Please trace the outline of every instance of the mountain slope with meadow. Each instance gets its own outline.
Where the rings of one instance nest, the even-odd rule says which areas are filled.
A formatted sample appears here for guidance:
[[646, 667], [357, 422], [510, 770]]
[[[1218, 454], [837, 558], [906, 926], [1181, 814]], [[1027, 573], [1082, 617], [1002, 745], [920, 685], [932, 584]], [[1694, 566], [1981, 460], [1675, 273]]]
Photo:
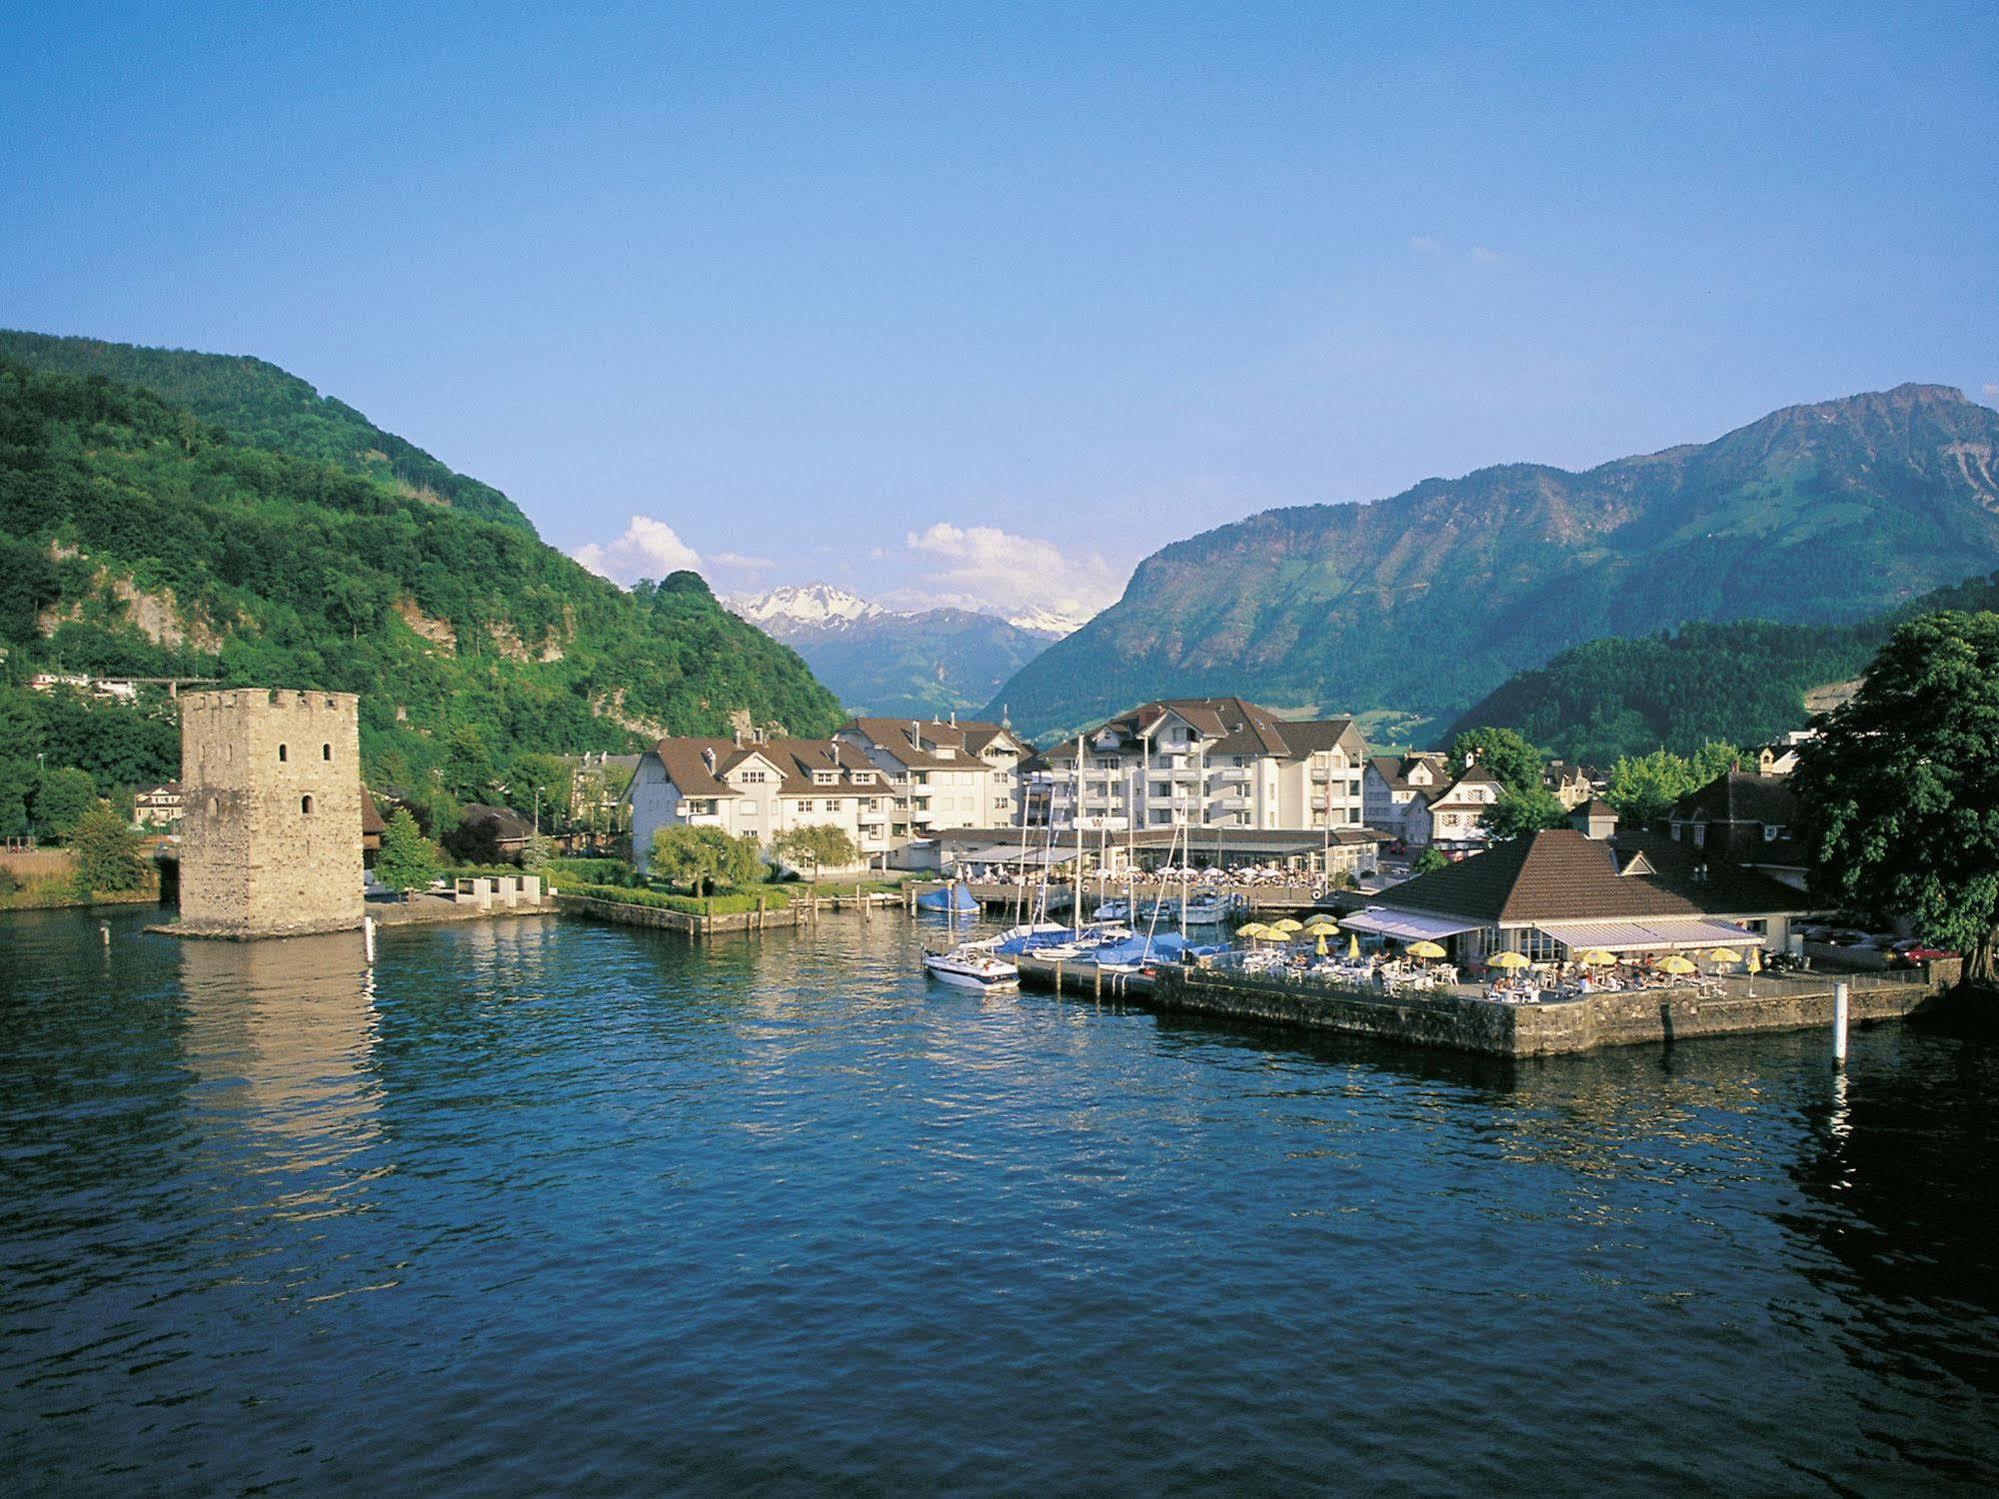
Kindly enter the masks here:
[[1999, 414], [1944, 386], [1911, 385], [1781, 411], [1713, 441], [1615, 461], [1581, 473], [1521, 463], [1423, 483], [1388, 500], [1272, 510], [1169, 546], [1141, 562], [1120, 602], [1027, 665], [993, 697], [1010, 703], [1016, 724], [1033, 734], [1070, 729], [1149, 697], [1235, 692], [1279, 707], [1342, 711], [1394, 708], [1453, 717], [1517, 671], [1597, 636], [1643, 636], [1699, 620], [1767, 619], [1781, 623], [1855, 623], [1999, 560]]
[[[726, 734], [736, 725], [777, 725], [797, 734], [826, 733], [840, 721], [839, 705], [794, 653], [724, 610], [692, 572], [624, 591], [537, 540], [530, 528], [415, 496], [391, 479], [249, 443], [138, 386], [0, 361], [0, 635], [15, 682], [34, 670], [218, 678], [225, 682], [359, 691], [365, 761], [376, 779], [420, 787], [450, 759], [521, 750], [632, 750], [660, 732]], [[12, 738], [31, 732], [40, 705], [30, 706]], [[36, 745], [0, 749], [31, 757]]]
[[201, 420], [227, 428], [235, 442], [321, 462], [388, 484], [409, 497], [445, 505], [470, 516], [534, 530], [528, 518], [501, 491], [455, 471], [402, 437], [379, 428], [364, 415], [277, 366], [257, 358], [158, 348], [0, 329], [0, 358], [49, 372], [106, 379], [151, 390], [170, 405], [184, 408]]
[[1788, 625], [1756, 620], [1690, 624], [1675, 632], [1639, 638], [1596, 639], [1562, 652], [1544, 667], [1517, 673], [1467, 711], [1446, 736], [1484, 725], [1512, 726], [1537, 745], [1567, 759], [1608, 767], [1619, 755], [1642, 755], [1662, 746], [1686, 754], [1712, 739], [1740, 745], [1764, 744], [1809, 721], [1814, 695], [1838, 696], [1863, 670], [1900, 621], [1932, 610], [1999, 611], [1999, 572], [1921, 596], [1896, 610], [1850, 625]]

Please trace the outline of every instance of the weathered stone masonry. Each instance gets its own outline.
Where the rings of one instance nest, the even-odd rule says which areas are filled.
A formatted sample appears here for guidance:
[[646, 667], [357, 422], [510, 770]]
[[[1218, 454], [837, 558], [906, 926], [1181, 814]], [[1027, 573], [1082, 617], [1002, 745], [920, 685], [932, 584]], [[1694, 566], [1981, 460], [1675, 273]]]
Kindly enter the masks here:
[[364, 917], [357, 697], [351, 694], [262, 689], [234, 689], [181, 695], [185, 821], [182, 826], [179, 929], [187, 934], [229, 937], [277, 936], [356, 928]]

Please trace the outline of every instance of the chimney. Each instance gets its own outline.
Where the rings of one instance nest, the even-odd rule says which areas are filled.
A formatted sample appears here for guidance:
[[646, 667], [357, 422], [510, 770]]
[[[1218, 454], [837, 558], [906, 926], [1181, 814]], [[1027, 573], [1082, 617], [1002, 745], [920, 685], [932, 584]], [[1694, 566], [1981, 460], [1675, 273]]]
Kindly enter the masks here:
[[949, 718], [950, 725], [955, 728], [956, 726], [956, 714], [955, 708], [950, 711]]
[[716, 767], [716, 756], [713, 748], [704, 746], [701, 752], [701, 756], [705, 767], [712, 776]]

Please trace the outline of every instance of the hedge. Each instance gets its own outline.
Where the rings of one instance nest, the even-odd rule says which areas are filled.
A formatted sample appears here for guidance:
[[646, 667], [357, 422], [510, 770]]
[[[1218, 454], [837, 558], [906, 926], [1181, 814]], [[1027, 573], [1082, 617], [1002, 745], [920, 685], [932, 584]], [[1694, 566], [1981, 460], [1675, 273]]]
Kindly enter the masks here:
[[787, 908], [790, 898], [780, 890], [773, 889], [757, 894], [733, 893], [700, 898], [669, 894], [647, 889], [616, 886], [558, 884], [559, 893], [616, 904], [626, 904], [670, 910], [692, 915], [740, 914], [757, 910], [760, 904], [771, 910]]

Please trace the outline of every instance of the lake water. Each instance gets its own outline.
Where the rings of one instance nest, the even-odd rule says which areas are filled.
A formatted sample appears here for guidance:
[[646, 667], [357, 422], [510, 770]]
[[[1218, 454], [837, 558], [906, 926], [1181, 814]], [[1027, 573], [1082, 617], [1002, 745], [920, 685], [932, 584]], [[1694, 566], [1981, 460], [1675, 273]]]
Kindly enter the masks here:
[[920, 933], [897, 917], [693, 948], [667, 934], [540, 919], [385, 933], [370, 976], [356, 936], [253, 945], [177, 944], [120, 915], [107, 956], [92, 916], [0, 917], [0, 1481], [10, 1493], [387, 1493], [1355, 1490], [1472, 1491], [1991, 1492], [1999, 1478], [1999, 1175], [1993, 1169], [1996, 1051], [1890, 1027], [1858, 1033], [1843, 1081], [1821, 1035], [1702, 1042], [1521, 1065], [1174, 1020], [1086, 1001], [949, 992], [912, 974]]

